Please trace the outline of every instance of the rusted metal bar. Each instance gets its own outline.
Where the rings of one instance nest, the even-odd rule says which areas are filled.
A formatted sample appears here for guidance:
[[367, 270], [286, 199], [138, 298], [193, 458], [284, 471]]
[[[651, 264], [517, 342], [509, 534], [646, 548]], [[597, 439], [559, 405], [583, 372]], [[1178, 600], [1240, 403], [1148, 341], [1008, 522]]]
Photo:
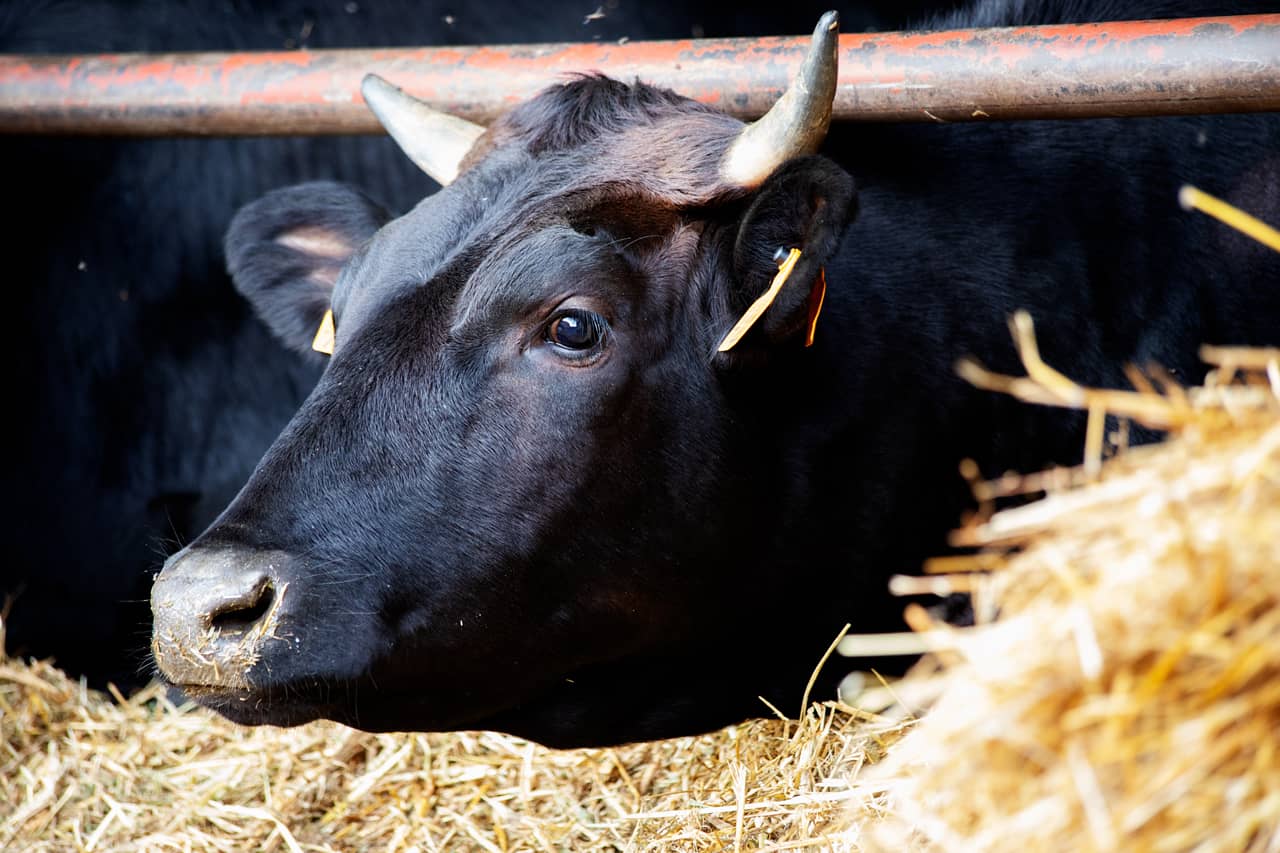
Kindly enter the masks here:
[[[372, 133], [381, 130], [359, 96], [362, 75], [374, 71], [436, 106], [482, 123], [571, 72], [599, 71], [624, 79], [638, 78], [670, 88], [744, 118], [760, 116], [781, 93], [800, 62], [807, 38], [777, 38], [483, 47], [141, 55], [0, 57], [0, 132], [177, 135]], [[840, 75], [834, 114], [837, 119], [872, 121], [939, 121], [1116, 116], [1280, 110], [1280, 14], [1229, 17], [919, 33], [843, 35], [840, 42]]]

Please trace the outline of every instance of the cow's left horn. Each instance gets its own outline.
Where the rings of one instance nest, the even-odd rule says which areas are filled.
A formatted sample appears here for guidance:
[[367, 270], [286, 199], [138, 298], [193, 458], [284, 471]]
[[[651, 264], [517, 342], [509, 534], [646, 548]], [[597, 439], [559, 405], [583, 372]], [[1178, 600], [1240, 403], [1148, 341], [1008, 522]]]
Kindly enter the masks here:
[[361, 92], [367, 104], [390, 135], [415, 164], [441, 185], [447, 185], [456, 178], [462, 160], [486, 129], [482, 126], [434, 109], [376, 75], [371, 74], [362, 79]]
[[838, 66], [837, 50], [839, 30], [838, 13], [830, 11], [822, 16], [815, 29], [807, 55], [799, 72], [785, 93], [761, 119], [745, 128], [729, 148], [721, 164], [721, 177], [731, 185], [752, 188], [759, 186], [774, 170], [793, 157], [815, 153], [825, 137], [829, 126], [836, 87]]

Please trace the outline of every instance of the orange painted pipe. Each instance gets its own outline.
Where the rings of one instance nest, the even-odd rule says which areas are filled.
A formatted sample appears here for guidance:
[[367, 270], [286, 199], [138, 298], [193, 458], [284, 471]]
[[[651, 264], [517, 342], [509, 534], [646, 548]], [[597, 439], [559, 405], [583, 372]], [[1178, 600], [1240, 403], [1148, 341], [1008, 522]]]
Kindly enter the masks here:
[[[800, 63], [808, 39], [801, 37], [474, 47], [147, 55], [51, 56], [0, 55], [0, 132], [148, 135], [328, 134], [381, 132], [359, 95], [360, 78], [373, 71], [442, 109], [483, 123], [571, 72], [599, 71], [623, 79], [638, 78], [670, 88], [744, 118], [759, 117], [777, 98]], [[918, 33], [843, 35], [840, 40], [840, 74], [834, 112], [836, 119], [872, 121], [950, 121], [1280, 111], [1280, 13], [1250, 16]]]

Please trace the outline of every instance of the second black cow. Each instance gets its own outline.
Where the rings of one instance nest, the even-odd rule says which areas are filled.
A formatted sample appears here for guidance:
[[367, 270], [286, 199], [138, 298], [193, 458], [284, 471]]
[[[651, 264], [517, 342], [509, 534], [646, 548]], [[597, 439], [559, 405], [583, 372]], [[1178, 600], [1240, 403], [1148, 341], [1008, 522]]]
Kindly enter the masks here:
[[[794, 710], [817, 656], [846, 620], [859, 632], [896, 627], [900, 606], [886, 600], [885, 578], [940, 550], [968, 500], [957, 463], [970, 456], [990, 474], [1079, 457], [1082, 420], [975, 390], [955, 377], [954, 361], [967, 354], [1006, 372], [1019, 369], [1005, 322], [1019, 308], [1035, 317], [1044, 358], [1084, 384], [1122, 386], [1125, 364], [1157, 362], [1189, 381], [1199, 377], [1198, 345], [1280, 342], [1279, 259], [1175, 205], [1178, 185], [1192, 179], [1270, 219], [1280, 219], [1280, 119], [1268, 116], [844, 130], [822, 142], [833, 86], [833, 20], [823, 19], [799, 90], [751, 127], [666, 91], [589, 76], [551, 88], [484, 131], [454, 124], [374, 79], [365, 94], [389, 129], [429, 172], [458, 179], [397, 220], [353, 187], [314, 183], [272, 193], [239, 212], [226, 242], [234, 282], [280, 339], [304, 351], [328, 309], [336, 319], [336, 348], [317, 387], [212, 528], [169, 562], [153, 589], [155, 656], [162, 676], [205, 704], [240, 722], [292, 724], [324, 716], [371, 730], [494, 727], [556, 745], [600, 744], [700, 730], [763, 711], [758, 696]], [[943, 22], [954, 27], [1240, 11], [1243, 4], [1074, 4], [991, 1]], [[794, 248], [801, 251], [790, 285], [730, 352], [717, 346]], [[803, 346], [822, 269], [830, 286], [813, 347]]]

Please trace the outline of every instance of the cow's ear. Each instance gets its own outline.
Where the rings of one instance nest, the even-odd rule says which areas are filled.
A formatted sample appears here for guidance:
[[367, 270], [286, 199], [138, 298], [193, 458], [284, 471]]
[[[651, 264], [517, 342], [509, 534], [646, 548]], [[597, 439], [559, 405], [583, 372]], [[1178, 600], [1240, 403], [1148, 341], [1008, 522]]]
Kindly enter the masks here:
[[794, 248], [801, 252], [780, 291], [739, 345], [744, 347], [791, 338], [806, 331], [811, 297], [824, 267], [838, 249], [844, 230], [856, 215], [856, 193], [853, 179], [844, 169], [822, 156], [798, 158], [782, 166], [765, 181], [740, 221], [733, 249], [735, 284], [728, 303], [735, 320], [769, 289], [783, 261]]
[[350, 186], [322, 181], [276, 190], [242, 208], [233, 218], [225, 242], [228, 269], [238, 290], [250, 301], [259, 316], [279, 339], [292, 349], [308, 353], [332, 295], [338, 275], [352, 254], [390, 218], [386, 210]]

